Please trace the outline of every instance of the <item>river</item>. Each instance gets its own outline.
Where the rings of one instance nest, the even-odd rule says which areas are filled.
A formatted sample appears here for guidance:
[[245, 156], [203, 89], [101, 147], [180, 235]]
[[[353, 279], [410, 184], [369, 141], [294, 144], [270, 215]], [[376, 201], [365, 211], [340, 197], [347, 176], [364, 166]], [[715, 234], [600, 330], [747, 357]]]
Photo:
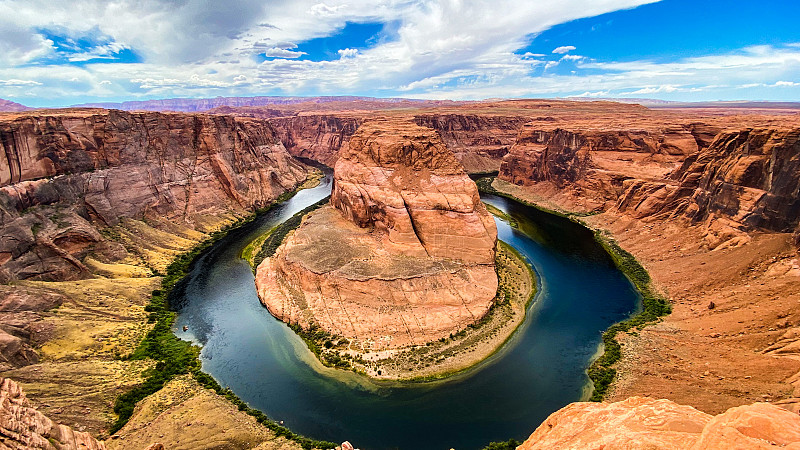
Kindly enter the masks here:
[[361, 449], [479, 450], [492, 441], [523, 440], [551, 413], [569, 403], [586, 398], [588, 381], [585, 371], [600, 342], [602, 330], [630, 315], [640, 305], [639, 296], [627, 278], [618, 270], [587, 229], [568, 220], [498, 196], [482, 195], [482, 199], [518, 220], [518, 230], [496, 219], [500, 239], [512, 245], [532, 263], [540, 286], [523, 325], [500, 351], [473, 369], [439, 382], [411, 384], [376, 382], [356, 374], [323, 367], [303, 343], [286, 325], [271, 316], [258, 300], [251, 268], [238, 255], [252, 239], [330, 193], [331, 181], [329, 174], [317, 188], [304, 190], [251, 223], [228, 234], [198, 258], [170, 301], [179, 313], [173, 329], [178, 336], [202, 345], [201, 359], [204, 371], [212, 375], [222, 386], [230, 387], [241, 399], [298, 433], [318, 439], [340, 442], [348, 440]]

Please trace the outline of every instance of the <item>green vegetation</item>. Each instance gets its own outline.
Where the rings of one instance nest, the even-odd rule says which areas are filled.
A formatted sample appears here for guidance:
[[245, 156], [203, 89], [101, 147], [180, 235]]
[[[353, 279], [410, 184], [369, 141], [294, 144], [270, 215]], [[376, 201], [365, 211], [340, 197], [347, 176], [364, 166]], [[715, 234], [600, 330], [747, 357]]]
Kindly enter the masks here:
[[642, 298], [642, 310], [631, 318], [613, 325], [604, 332], [602, 337], [604, 348], [604, 353], [592, 363], [587, 372], [594, 384], [594, 389], [590, 401], [602, 401], [616, 374], [616, 370], [612, 367], [621, 357], [621, 347], [615, 336], [620, 332], [627, 332], [635, 327], [642, 328], [647, 325], [658, 321], [660, 317], [667, 315], [671, 312], [671, 306], [667, 299], [657, 293], [653, 287], [650, 276], [633, 255], [623, 249], [612, 239], [603, 235], [600, 231], [595, 231], [595, 239], [608, 253], [612, 258], [616, 266], [634, 283]]
[[[255, 240], [254, 242], [261, 240], [260, 250], [252, 258], [252, 266], [254, 271], [263, 260], [273, 255], [284, 239], [289, 232], [297, 228], [305, 215], [323, 206], [329, 202], [329, 196], [307, 207], [294, 215], [290, 218]], [[255, 251], [255, 246], [251, 252]]]
[[482, 450], [515, 450], [522, 443], [512, 439], [504, 442], [492, 442]]
[[228, 399], [242, 411], [256, 418], [257, 421], [277, 434], [298, 442], [304, 449], [319, 448], [334, 448], [336, 444], [323, 441], [317, 441], [295, 434], [287, 428], [273, 422], [263, 413], [250, 407], [227, 388], [223, 388], [209, 375], [201, 371], [199, 356], [200, 348], [180, 339], [170, 329], [177, 315], [169, 307], [169, 296], [176, 284], [187, 275], [193, 261], [204, 251], [230, 231], [254, 220], [258, 214], [262, 214], [278, 204], [291, 198], [296, 192], [289, 192], [282, 195], [272, 204], [245, 218], [240, 219], [217, 231], [210, 233], [209, 238], [174, 259], [161, 281], [161, 288], [152, 291], [151, 300], [144, 310], [149, 312], [148, 322], [156, 324], [139, 345], [127, 358], [132, 360], [151, 359], [156, 361], [155, 367], [144, 372], [145, 381], [130, 391], [119, 396], [115, 401], [114, 410], [119, 417], [111, 426], [109, 432], [113, 434], [122, 428], [130, 418], [137, 402], [158, 391], [169, 381], [178, 375], [189, 373], [203, 386], [213, 390]]
[[[621, 347], [615, 336], [621, 332], [627, 332], [634, 328], [640, 329], [659, 320], [659, 318], [671, 313], [671, 306], [668, 300], [659, 294], [652, 285], [651, 279], [645, 268], [638, 262], [634, 256], [622, 248], [611, 238], [598, 230], [592, 229], [595, 239], [609, 254], [617, 268], [627, 276], [636, 287], [642, 298], [642, 310], [628, 319], [611, 326], [602, 335], [604, 353], [589, 366], [587, 372], [594, 385], [594, 389], [590, 401], [602, 401], [616, 375], [616, 370], [612, 367], [621, 357]], [[476, 183], [479, 191], [505, 197], [538, 209], [545, 212], [566, 218], [589, 228], [584, 222], [577, 218], [581, 214], [566, 214], [562, 212], [550, 210], [499, 191], [492, 186], [493, 177], [480, 178]]]

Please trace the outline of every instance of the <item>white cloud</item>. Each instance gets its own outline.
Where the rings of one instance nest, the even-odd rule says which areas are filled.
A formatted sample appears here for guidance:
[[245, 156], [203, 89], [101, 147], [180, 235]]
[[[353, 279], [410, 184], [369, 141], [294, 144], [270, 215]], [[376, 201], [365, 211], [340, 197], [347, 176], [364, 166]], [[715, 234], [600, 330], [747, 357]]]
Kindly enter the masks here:
[[266, 50], [263, 54], [267, 57], [288, 58], [298, 58], [307, 53], [300, 51], [294, 51], [283, 48], [274, 47]]
[[554, 54], [565, 54], [573, 50], [577, 50], [575, 46], [567, 45], [569, 46], [561, 46], [557, 47], [551, 51]]
[[36, 81], [31, 80], [9, 79], [7, 80], [0, 80], [0, 86], [12, 87], [27, 86], [39, 86], [43, 84]]
[[338, 54], [343, 58], [347, 58], [356, 56], [358, 53], [358, 49], [348, 48], [344, 49], [342, 49], [338, 50]]
[[[69, 3], [40, 0], [0, 0], [0, 78], [17, 84], [0, 83], [0, 96], [32, 94], [42, 98], [113, 97], [117, 98], [275, 94], [297, 95], [376, 94], [436, 98], [467, 98], [580, 95], [585, 96], [645, 95], [668, 96], [726, 92], [743, 93], [741, 89], [764, 90], [784, 94], [799, 91], [795, 80], [800, 79], [800, 45], [750, 47], [727, 53], [665, 62], [646, 61], [596, 61], [572, 53], [576, 46], [566, 45], [554, 49], [551, 54], [516, 53], [535, 35], [556, 24], [652, 2], [648, 0], [562, 0], [558, 2], [521, 2], [514, 0], [477, 0], [466, 3], [460, 0], [284, 0], [232, 0], [228, 2], [149, 0], [85, 0]], [[348, 23], [386, 23], [387, 34], [370, 48], [330, 48], [338, 58], [330, 61], [301, 60], [297, 44], [315, 38], [334, 35]], [[95, 32], [109, 37], [109, 44], [70, 57], [81, 65], [38, 65], [34, 62], [53, 55], [54, 45], [35, 31], [55, 23], [76, 34]], [[141, 63], [84, 63], [89, 59], [106, 57], [126, 48], [141, 56]], [[259, 62], [258, 54], [276, 59]], [[563, 74], [567, 67], [576, 74]]]

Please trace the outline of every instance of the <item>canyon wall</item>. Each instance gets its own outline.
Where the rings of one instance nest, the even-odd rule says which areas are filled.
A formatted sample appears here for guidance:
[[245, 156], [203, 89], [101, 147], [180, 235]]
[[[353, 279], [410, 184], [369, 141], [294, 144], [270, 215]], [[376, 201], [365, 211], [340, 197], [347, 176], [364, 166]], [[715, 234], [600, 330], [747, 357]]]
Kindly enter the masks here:
[[598, 128], [598, 124], [585, 124], [581, 126], [554, 127], [545, 121], [533, 121], [524, 125], [509, 152], [501, 164], [499, 178], [520, 186], [549, 185], [583, 204], [586, 210], [605, 210], [614, 204], [624, 190], [623, 181], [633, 178], [648, 180], [663, 180], [686, 159], [708, 145], [717, 131], [714, 127], [701, 124], [674, 125], [648, 129], [608, 129]]
[[32, 407], [20, 386], [9, 378], [0, 378], [0, 447], [13, 450], [32, 449], [55, 450], [105, 450], [104, 444], [98, 441], [88, 433], [74, 430], [68, 426], [55, 423], [47, 417]]
[[522, 116], [481, 115], [465, 113], [461, 114], [420, 114], [414, 116], [414, 123], [436, 130], [443, 141], [461, 163], [468, 173], [482, 173], [499, 171], [502, 157], [506, 155], [513, 144], [520, 129], [529, 120]]
[[[443, 114], [432, 113], [408, 116], [398, 113], [391, 120], [403, 121], [411, 120], [418, 125], [435, 130], [448, 148], [462, 164], [468, 173], [485, 173], [499, 170], [502, 157], [508, 153], [508, 149], [513, 145], [519, 130], [528, 120], [522, 116], [507, 116], [472, 114], [466, 112]], [[365, 113], [343, 112], [326, 114], [308, 114], [268, 119], [274, 126], [283, 144], [292, 155], [310, 159], [333, 167], [342, 149], [346, 149], [350, 138], [364, 121], [369, 119], [370, 115]], [[238, 109], [239, 114], [251, 114], [247, 109]]]
[[800, 221], [800, 128], [784, 129], [747, 129], [720, 133], [709, 147], [687, 158], [679, 169], [672, 173], [669, 180], [658, 181], [630, 180], [625, 183], [625, 191], [615, 207], [617, 211], [630, 214], [637, 218], [665, 218], [682, 216], [694, 223], [705, 223], [710, 237], [715, 236], [716, 245], [735, 236], [737, 231], [766, 230], [777, 232], [793, 232]]
[[118, 259], [124, 250], [103, 238], [99, 230], [128, 218], [176, 221], [202, 228], [206, 216], [236, 210], [249, 210], [265, 206], [305, 178], [306, 168], [288, 155], [268, 122], [215, 116], [85, 110], [73, 112], [0, 117], [0, 142], [4, 151], [0, 156], [0, 224], [0, 280], [25, 279], [61, 280], [88, 276], [88, 271], [80, 261], [92, 251], [102, 261]]
[[278, 136], [285, 147], [292, 155], [313, 160], [331, 167], [334, 166], [341, 148], [346, 148], [350, 138], [364, 119], [357, 117], [330, 115], [305, 115], [270, 119], [270, 122], [276, 130]]
[[[65, 302], [74, 304], [76, 296], [62, 296], [52, 288], [19, 281], [69, 281], [101, 277], [145, 278], [163, 271], [171, 258], [205, 237], [207, 233], [274, 201], [279, 195], [294, 188], [306, 178], [308, 168], [290, 157], [267, 122], [219, 116], [88, 110], [68, 110], [0, 115], [0, 263], [0, 282], [17, 284], [0, 289], [0, 368], [5, 369], [39, 363], [37, 348], [56, 337], [50, 311]], [[135, 317], [140, 310], [134, 309], [112, 313], [114, 318]]]

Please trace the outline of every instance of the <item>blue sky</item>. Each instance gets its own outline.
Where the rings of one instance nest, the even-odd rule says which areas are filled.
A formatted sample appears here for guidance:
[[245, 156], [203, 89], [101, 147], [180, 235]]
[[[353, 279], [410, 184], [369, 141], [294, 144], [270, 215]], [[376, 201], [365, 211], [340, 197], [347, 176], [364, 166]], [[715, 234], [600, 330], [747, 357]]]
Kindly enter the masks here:
[[77, 0], [69, 3], [38, 0], [0, 0], [0, 97], [33, 106], [58, 106], [97, 101], [119, 101], [155, 98], [272, 95], [353, 95], [447, 99], [465, 99], [580, 96], [585, 97], [655, 98], [680, 101], [743, 100], [800, 101], [800, 1], [579, 0], [537, 1], [502, 0], [374, 1], [230, 0], [226, 2], [153, 0]]

